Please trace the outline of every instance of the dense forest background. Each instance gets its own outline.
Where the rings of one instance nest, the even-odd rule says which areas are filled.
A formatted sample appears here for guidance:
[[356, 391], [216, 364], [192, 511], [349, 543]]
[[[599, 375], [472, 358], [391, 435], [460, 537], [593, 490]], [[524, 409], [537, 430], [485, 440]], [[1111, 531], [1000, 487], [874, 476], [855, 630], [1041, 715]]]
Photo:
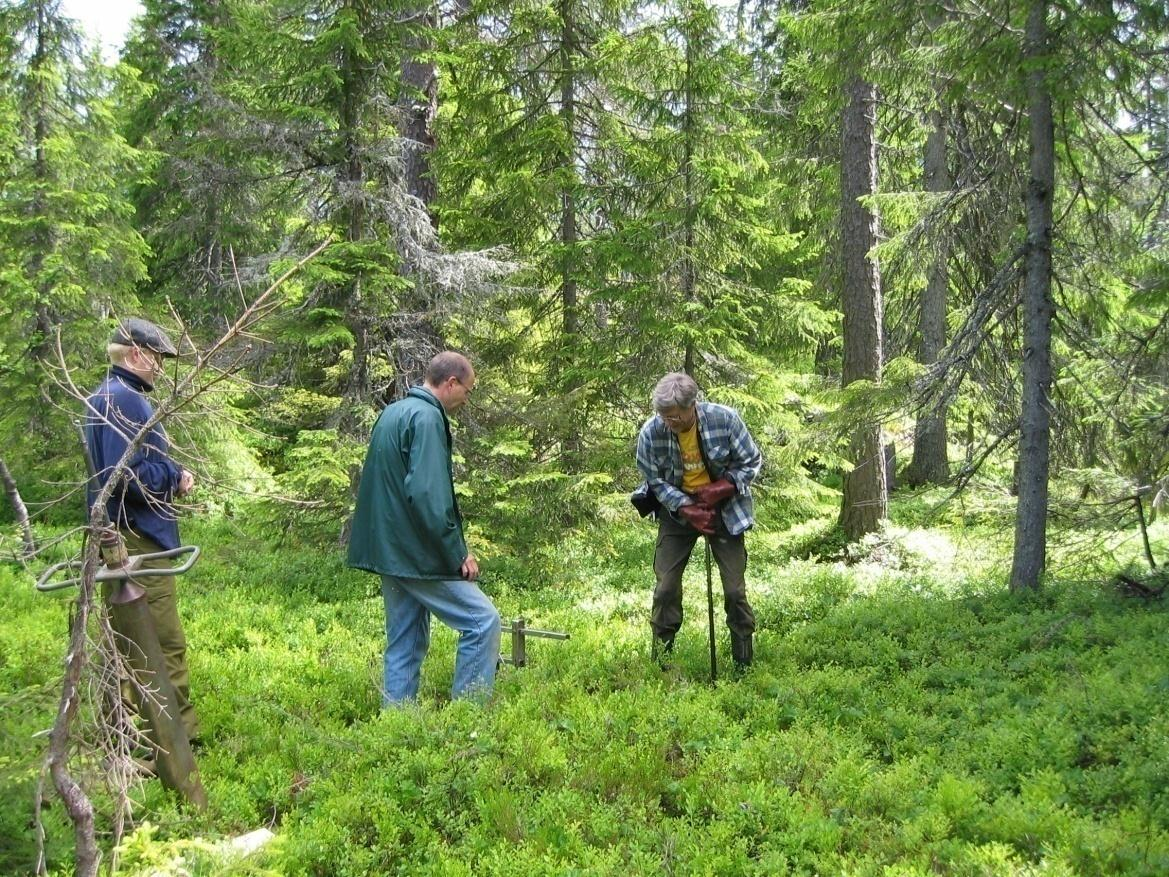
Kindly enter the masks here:
[[[494, 540], [555, 541], [559, 530], [595, 519], [605, 498], [631, 487], [630, 447], [654, 380], [667, 370], [690, 370], [712, 398], [740, 407], [766, 446], [769, 529], [800, 522], [823, 489], [841, 490], [841, 524], [850, 539], [877, 528], [890, 483], [966, 482], [988, 463], [1011, 468], [1019, 500], [1013, 585], [1033, 587], [1042, 574], [1050, 474], [1078, 481], [1077, 503], [1153, 498], [1166, 471], [1166, 151], [1169, 105], [1164, 3], [838, 4], [568, 3], [150, 2], [113, 67], [104, 64], [54, 2], [5, 2], [2, 17], [0, 256], [4, 459], [9, 485], [44, 518], [76, 514], [48, 506], [79, 473], [68, 382], [84, 389], [102, 370], [101, 346], [116, 315], [152, 314], [205, 351], [258, 291], [317, 244], [329, 242], [246, 339], [211, 364], [237, 375], [171, 424], [207, 479], [206, 502], [228, 507], [261, 495], [299, 500], [285, 525], [341, 537], [363, 444], [378, 409], [401, 394], [435, 350], [455, 345], [477, 361], [485, 389], [463, 422], [461, 448], [469, 516]], [[537, 497], [547, 511], [539, 533], [526, 524]]]
[[[1090, 714], [1149, 732], [1113, 760], [1113, 785], [1094, 786], [1074, 772], [1102, 768], [1103, 737], [1069, 724], [1067, 753], [1030, 726], [986, 731], [956, 698], [986, 690], [988, 677], [923, 674], [918, 707], [953, 711], [953, 725], [901, 726], [859, 692], [932, 652], [961, 663], [1024, 618], [1039, 619], [1022, 652], [1067, 638], [1068, 656], [1123, 641], [1124, 610], [1077, 596], [1036, 597], [1043, 582], [1123, 580], [1145, 598], [1166, 536], [1156, 521], [1169, 484], [1169, 3], [1157, 2], [814, 0], [712, 4], [697, 0], [452, 0], [146, 0], [116, 63], [106, 63], [54, 0], [0, 0], [0, 469], [8, 576], [76, 548], [84, 467], [72, 422], [105, 368], [104, 347], [118, 316], [143, 315], [168, 327], [184, 351], [155, 395], [182, 463], [200, 476], [190, 525], [228, 554], [208, 558], [207, 586], [292, 604], [311, 629], [277, 632], [279, 610], [239, 630], [210, 592], [190, 598], [207, 644], [241, 650], [289, 636], [304, 649], [269, 669], [286, 709], [263, 720], [210, 706], [211, 770], [252, 779], [216, 789], [215, 830], [255, 823], [269, 804], [310, 826], [287, 855], [308, 873], [372, 873], [390, 867], [346, 830], [344, 783], [303, 811], [296, 776], [327, 775], [332, 749], [266, 763], [264, 734], [306, 735], [300, 709], [369, 746], [383, 730], [424, 759], [408, 783], [465, 756], [416, 743], [428, 734], [496, 734], [520, 775], [566, 781], [597, 816], [653, 799], [651, 825], [710, 826], [698, 801], [699, 766], [731, 726], [746, 777], [775, 771], [749, 741], [796, 735], [825, 759], [788, 782], [816, 840], [774, 853], [788, 867], [833, 872], [849, 862], [920, 864], [921, 873], [1028, 873], [1058, 848], [1052, 873], [1157, 873], [1169, 855], [1163, 777], [1164, 681], [1139, 645], [1163, 651], [1163, 620], [1147, 616], [1094, 676], [1071, 657], [1052, 659], [1047, 704], [1085, 673], [1100, 705], [1118, 683], [1110, 659], [1141, 663], [1140, 696]], [[532, 686], [563, 712], [395, 717], [367, 727], [375, 683], [320, 669], [365, 663], [314, 638], [342, 626], [378, 638], [376, 612], [328, 603], [364, 589], [338, 563], [371, 424], [443, 347], [468, 353], [481, 388], [456, 418], [456, 481], [487, 588], [508, 611], [542, 606], [581, 641]], [[563, 722], [590, 726], [588, 689], [633, 741], [640, 719], [616, 701], [645, 682], [628, 659], [633, 633], [595, 639], [573, 625], [585, 617], [638, 627], [644, 607], [610, 593], [645, 581], [649, 532], [629, 508], [634, 442], [657, 378], [675, 369], [693, 373], [708, 398], [740, 409], [765, 454], [752, 552], [762, 592], [760, 673], [717, 693], [645, 693], [677, 748], [542, 755], [507, 716], [556, 753]], [[908, 563], [888, 520], [916, 527], [984, 528], [959, 540], [983, 566], [944, 596], [980, 594], [948, 616], [928, 602], [849, 608], [844, 594], [867, 589], [819, 561]], [[499, 851], [562, 821], [555, 800], [483, 772], [468, 790], [493, 841], [444, 825], [427, 842]], [[977, 821], [960, 840], [925, 827], [903, 849], [834, 828], [841, 789], [876, 796], [890, 812], [917, 787], [936, 795], [914, 817]], [[39, 639], [27, 658], [0, 655], [5, 703], [48, 707], [43, 668], [60, 656]], [[1020, 763], [1067, 756], [1063, 786], [977, 759], [1018, 730]], [[353, 698], [344, 708], [296, 702], [293, 664]], [[937, 598], [939, 581], [966, 568], [947, 554], [947, 571], [913, 560], [912, 593]], [[851, 627], [894, 632], [890, 652], [849, 653]], [[255, 682], [216, 662], [225, 684], [208, 686], [207, 703]], [[25, 628], [48, 631], [46, 610], [12, 599]], [[937, 760], [967, 722], [969, 763]], [[669, 873], [674, 860], [648, 840], [644, 873]], [[602, 695], [576, 674], [607, 660]], [[418, 802], [396, 788], [377, 792], [407, 813]], [[677, 852], [683, 872], [721, 847]], [[358, 847], [382, 864], [335, 868]], [[257, 308], [248, 309], [275, 281], [324, 244]], [[820, 701], [858, 702], [857, 713], [817, 712]], [[994, 602], [1008, 588], [1048, 604]], [[1069, 702], [1046, 718], [1050, 728], [1081, 710]], [[921, 744], [901, 760], [896, 732]], [[586, 832], [626, 850], [599, 822]], [[13, 827], [26, 817], [15, 804], [0, 819]]]

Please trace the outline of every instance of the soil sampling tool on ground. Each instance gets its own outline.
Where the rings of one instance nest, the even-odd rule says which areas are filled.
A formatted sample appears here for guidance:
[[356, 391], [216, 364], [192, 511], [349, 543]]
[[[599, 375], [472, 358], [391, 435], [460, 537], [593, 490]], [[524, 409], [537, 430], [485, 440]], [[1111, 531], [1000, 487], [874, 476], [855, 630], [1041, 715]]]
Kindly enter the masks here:
[[568, 640], [571, 635], [565, 632], [548, 631], [527, 627], [526, 619], [522, 617], [517, 617], [509, 624], [503, 625], [501, 629], [503, 633], [511, 635], [511, 656], [501, 655], [501, 661], [517, 667], [527, 666], [526, 637], [533, 637], [557, 640]]

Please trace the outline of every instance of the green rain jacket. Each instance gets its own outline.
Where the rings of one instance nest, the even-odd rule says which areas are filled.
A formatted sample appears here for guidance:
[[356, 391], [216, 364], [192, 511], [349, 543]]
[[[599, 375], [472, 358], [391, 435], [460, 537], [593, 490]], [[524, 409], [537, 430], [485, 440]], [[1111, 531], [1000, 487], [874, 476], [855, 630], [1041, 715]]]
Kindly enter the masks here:
[[449, 580], [461, 578], [461, 566], [468, 553], [462, 531], [462, 521], [455, 496], [451, 460], [451, 434], [448, 418], [438, 399], [423, 387], [413, 387], [407, 396], [384, 409], [375, 425], [362, 472], [350, 539], [348, 566], [379, 574], [421, 580]]

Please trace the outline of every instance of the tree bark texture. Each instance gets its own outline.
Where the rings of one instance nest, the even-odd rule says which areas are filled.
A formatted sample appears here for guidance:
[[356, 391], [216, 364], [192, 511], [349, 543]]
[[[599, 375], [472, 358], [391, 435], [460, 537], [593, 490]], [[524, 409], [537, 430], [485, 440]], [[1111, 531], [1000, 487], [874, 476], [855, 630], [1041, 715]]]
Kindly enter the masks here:
[[[365, 230], [365, 210], [360, 193], [364, 180], [360, 127], [367, 83], [362, 60], [351, 46], [344, 50], [341, 66], [341, 86], [339, 114], [340, 128], [338, 132], [343, 152], [343, 165], [340, 170], [341, 201], [344, 205], [345, 239], [347, 243], [357, 243], [363, 239]], [[346, 288], [338, 290], [343, 299], [345, 323], [355, 340], [352, 356], [352, 365], [346, 378], [342, 403], [326, 424], [347, 434], [353, 434], [360, 428], [361, 418], [355, 415], [356, 410], [368, 402], [372, 394], [369, 375], [367, 333], [368, 317], [364, 312], [362, 276], [356, 273]]]
[[[696, 212], [696, 198], [694, 189], [693, 158], [693, 105], [694, 99], [693, 78], [694, 56], [694, 36], [689, 24], [687, 28], [685, 55], [685, 103], [683, 113], [683, 144], [684, 150], [682, 170], [685, 212], [684, 221], [684, 248], [681, 267], [681, 281], [683, 300], [688, 303], [697, 301], [697, 289], [694, 260]], [[683, 369], [686, 374], [695, 376], [697, 352], [692, 336], [688, 336], [685, 347]]]
[[434, 123], [437, 115], [438, 101], [438, 76], [434, 61], [424, 60], [425, 53], [431, 48], [429, 40], [421, 29], [433, 26], [433, 11], [424, 2], [413, 9], [408, 20], [409, 31], [405, 41], [405, 52], [401, 67], [401, 89], [397, 105], [402, 114], [399, 132], [404, 141], [404, 184], [407, 192], [420, 200], [426, 207], [434, 228], [438, 228], [438, 220], [433, 208], [437, 197], [436, 183], [431, 172], [430, 159], [435, 147]]
[[21, 532], [23, 545], [23, 558], [31, 558], [36, 552], [36, 544], [33, 535], [26, 506], [23, 501], [16, 482], [4, 460], [0, 457], [0, 479], [13, 510], [15, 520]]
[[[401, 65], [401, 90], [397, 101], [401, 116], [398, 132], [404, 142], [404, 162], [403, 183], [406, 193], [417, 199], [425, 207], [433, 229], [438, 229], [438, 216], [435, 210], [437, 186], [431, 167], [431, 159], [436, 143], [434, 127], [438, 109], [438, 72], [435, 63], [425, 57], [433, 45], [427, 31], [436, 23], [433, 4], [418, 0], [409, 9], [403, 59]], [[421, 381], [431, 358], [445, 346], [433, 316], [433, 301], [425, 280], [408, 254], [403, 254], [402, 273], [414, 280], [414, 287], [405, 294], [402, 307], [395, 322], [401, 327], [393, 345], [396, 377], [395, 396], [399, 398], [413, 385]], [[457, 14], [465, 13], [465, 4], [457, 3]]]
[[[30, 349], [37, 362], [47, 362], [51, 357], [51, 341], [58, 319], [51, 302], [51, 283], [42, 277], [46, 257], [53, 252], [53, 225], [49, 218], [45, 192], [49, 188], [50, 174], [47, 146], [51, 132], [50, 121], [54, 110], [50, 105], [49, 84], [53, 80], [50, 39], [51, 15], [60, 12], [44, 1], [35, 6], [36, 30], [36, 44], [30, 64], [31, 79], [33, 83], [33, 117], [34, 155], [33, 172], [36, 188], [32, 201], [31, 218], [33, 229], [29, 277], [36, 279], [38, 299], [35, 306], [35, 329]], [[40, 427], [41, 419], [38, 413], [33, 426]]]
[[[946, 342], [946, 329], [948, 278], [948, 247], [945, 234], [939, 236], [939, 247], [922, 297], [919, 318], [919, 362], [924, 365], [936, 363]], [[913, 455], [907, 479], [910, 485], [946, 482], [949, 477], [947, 417], [947, 406], [942, 404], [919, 413], [914, 438]], [[947, 136], [944, 117], [939, 109], [930, 112], [931, 128], [925, 148], [924, 174], [927, 191], [941, 193], [950, 191], [951, 182], [947, 167]]]
[[562, 31], [560, 49], [561, 60], [560, 83], [560, 115], [565, 141], [565, 147], [561, 159], [564, 175], [564, 182], [561, 195], [560, 241], [563, 253], [561, 271], [563, 330], [566, 350], [571, 349], [572, 339], [578, 332], [578, 289], [575, 260], [578, 233], [577, 224], [575, 157], [576, 127], [576, 110], [575, 89], [576, 81], [575, 60], [577, 52], [574, 12], [575, 0], [560, 0], [560, 12]]
[[[843, 345], [843, 386], [858, 380], [880, 381], [882, 364], [882, 304], [879, 269], [869, 254], [877, 242], [877, 217], [859, 200], [875, 192], [877, 181], [875, 129], [876, 99], [875, 85], [855, 77], [847, 84], [842, 129], [842, 208], [841, 212]], [[850, 541], [877, 529], [887, 510], [885, 460], [878, 422], [859, 424], [850, 441], [850, 457], [855, 467], [845, 475], [840, 523]]]
[[[221, 301], [225, 291], [234, 285], [234, 267], [227, 250], [229, 235], [227, 231], [234, 219], [230, 211], [224, 211], [221, 199], [217, 197], [204, 197], [203, 202], [203, 241], [197, 255], [202, 266], [203, 291], [210, 301]], [[214, 101], [208, 93], [208, 84], [216, 79], [219, 62], [214, 38], [208, 34], [226, 23], [218, 0], [203, 3], [202, 12], [206, 27], [200, 29], [197, 44], [198, 58], [196, 68], [198, 72], [194, 85], [198, 110], [209, 118], [215, 113]], [[207, 135], [205, 130], [198, 135], [201, 139]]]
[[1050, 448], [1051, 322], [1053, 317], [1052, 280], [1053, 199], [1055, 182], [1054, 128], [1052, 102], [1044, 64], [1048, 52], [1047, 0], [1032, 0], [1025, 35], [1024, 60], [1028, 67], [1026, 85], [1030, 138], [1030, 177], [1025, 196], [1027, 231], [1023, 301], [1023, 348], [1018, 487], [1019, 493], [1010, 588], [1014, 590], [1038, 588], [1045, 566], [1046, 532]]

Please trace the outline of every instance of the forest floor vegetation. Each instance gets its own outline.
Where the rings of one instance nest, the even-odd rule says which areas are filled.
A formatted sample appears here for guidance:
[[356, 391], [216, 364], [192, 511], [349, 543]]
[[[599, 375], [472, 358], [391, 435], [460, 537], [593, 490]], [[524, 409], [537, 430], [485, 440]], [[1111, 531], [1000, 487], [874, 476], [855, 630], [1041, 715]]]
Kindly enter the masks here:
[[[199, 761], [211, 808], [196, 814], [149, 780], [137, 791], [134, 828], [117, 852], [117, 874], [460, 875], [568, 874], [1155, 875], [1169, 873], [1169, 617], [1165, 600], [1128, 597], [1109, 577], [1142, 554], [1131, 533], [1099, 533], [1090, 552], [1086, 533], [1076, 533], [1065, 557], [1053, 539], [1051, 576], [1040, 593], [1017, 596], [1005, 587], [1010, 541], [992, 515], [929, 514], [931, 496], [898, 498], [889, 528], [856, 546], [836, 545], [828, 518], [785, 532], [753, 533], [748, 581], [758, 620], [755, 667], [735, 679], [716, 589], [721, 679], [710, 686], [704, 574], [699, 548], [686, 575], [684, 626], [667, 673], [651, 661], [648, 623], [654, 527], [627, 517], [608, 530], [569, 534], [537, 563], [513, 553], [484, 558], [483, 585], [507, 619], [522, 615], [534, 626], [569, 631], [570, 641], [529, 641], [529, 667], [502, 669], [491, 703], [447, 702], [455, 649], [453, 634], [436, 624], [418, 707], [382, 711], [378, 702], [384, 615], [373, 577], [345, 569], [339, 550], [273, 541], [234, 519], [192, 520], [184, 526], [205, 557], [179, 588], [190, 645], [192, 690], [205, 730]], [[57, 699], [69, 599], [34, 592], [30, 571], [0, 563], [0, 874], [31, 873], [36, 856], [30, 804]], [[71, 831], [58, 804], [44, 813], [50, 871], [70, 873]], [[269, 826], [276, 840], [244, 861], [226, 858], [214, 841]], [[1169, 529], [1158, 523], [1153, 544], [1163, 557]]]

